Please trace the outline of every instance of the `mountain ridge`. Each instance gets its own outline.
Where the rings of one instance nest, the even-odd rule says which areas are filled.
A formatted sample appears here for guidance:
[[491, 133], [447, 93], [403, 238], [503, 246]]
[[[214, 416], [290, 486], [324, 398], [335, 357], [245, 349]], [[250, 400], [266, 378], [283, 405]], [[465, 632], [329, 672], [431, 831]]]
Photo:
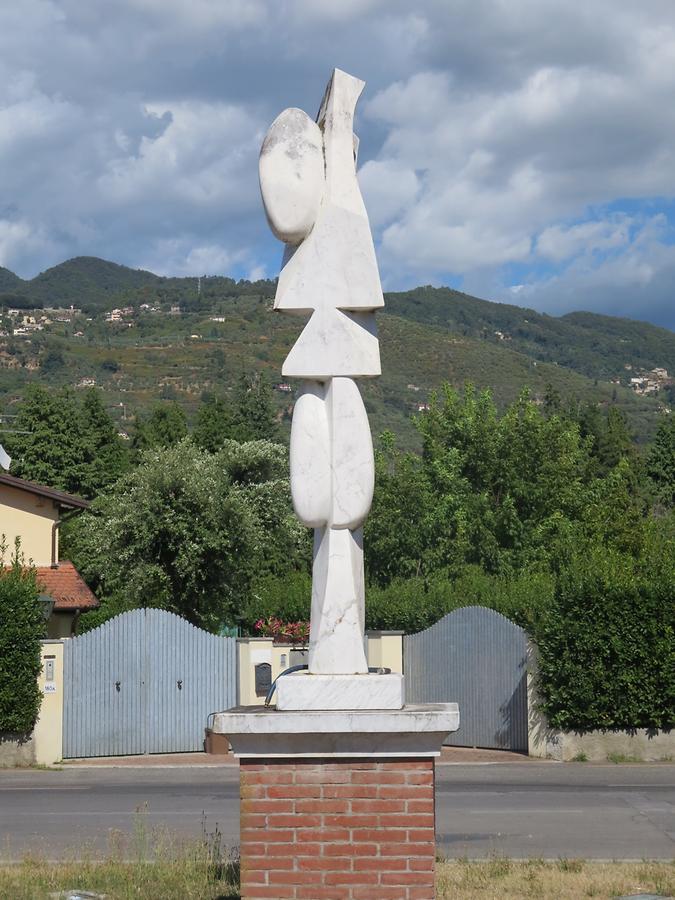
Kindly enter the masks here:
[[[0, 307], [23, 306], [81, 308], [86, 314], [26, 335], [0, 338], [0, 406], [16, 401], [29, 381], [42, 381], [55, 386], [81, 386], [83, 382], [100, 386], [109, 402], [133, 415], [158, 399], [178, 399], [192, 415], [203, 392], [227, 392], [241, 371], [261, 370], [279, 382], [282, 360], [300, 333], [298, 319], [270, 314], [276, 283], [271, 280], [252, 282], [225, 277], [165, 277], [91, 257], [76, 257], [23, 282], [7, 270], [0, 269]], [[655, 396], [639, 396], [631, 389], [630, 378], [657, 366], [675, 372], [675, 333], [655, 325], [582, 311], [554, 317], [510, 304], [498, 304], [451, 289], [426, 287], [385, 294], [385, 310], [379, 314], [383, 376], [362, 386], [376, 432], [388, 427], [413, 442], [410, 415], [423, 409], [430, 393], [446, 380], [459, 388], [467, 380], [492, 389], [500, 407], [512, 401], [526, 385], [541, 402], [549, 385], [562, 396], [603, 405], [618, 404], [626, 413], [637, 435], [645, 440], [654, 432], [661, 410], [675, 403], [671, 383]], [[286, 422], [291, 395], [277, 396], [279, 412]]]

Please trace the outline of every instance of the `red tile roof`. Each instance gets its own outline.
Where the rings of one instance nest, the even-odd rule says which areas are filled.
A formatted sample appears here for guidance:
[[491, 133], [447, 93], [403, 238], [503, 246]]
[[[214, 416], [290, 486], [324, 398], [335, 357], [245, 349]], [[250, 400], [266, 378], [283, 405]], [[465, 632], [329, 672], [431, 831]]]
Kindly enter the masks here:
[[41, 590], [55, 600], [55, 610], [87, 609], [99, 607], [99, 601], [85, 583], [72, 562], [64, 560], [60, 562], [57, 568], [48, 567], [37, 567], [37, 580]]

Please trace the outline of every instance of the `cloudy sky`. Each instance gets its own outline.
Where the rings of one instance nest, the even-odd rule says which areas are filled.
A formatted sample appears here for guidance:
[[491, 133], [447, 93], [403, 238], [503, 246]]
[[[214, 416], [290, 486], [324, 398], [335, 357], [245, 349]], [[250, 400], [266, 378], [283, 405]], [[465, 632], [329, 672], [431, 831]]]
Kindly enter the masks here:
[[300, 106], [314, 116], [331, 69], [336, 65], [368, 82], [358, 110], [361, 185], [371, 217], [385, 289], [448, 284], [490, 299], [513, 302], [557, 314], [579, 308], [645, 319], [675, 329], [675, 4], [670, 0], [309, 0], [25, 0], [0, 4], [0, 263], [25, 278], [74, 255], [92, 255], [165, 274], [223, 274], [252, 278], [276, 275], [281, 251], [266, 227], [257, 184], [257, 155], [266, 127], [285, 106]]

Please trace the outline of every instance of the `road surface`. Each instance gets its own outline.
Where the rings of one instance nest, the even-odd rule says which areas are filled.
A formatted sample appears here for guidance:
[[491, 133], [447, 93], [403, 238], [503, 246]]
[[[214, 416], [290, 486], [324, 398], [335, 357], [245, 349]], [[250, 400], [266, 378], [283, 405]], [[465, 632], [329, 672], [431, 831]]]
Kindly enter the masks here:
[[[478, 858], [498, 854], [518, 858], [673, 859], [675, 855], [675, 765], [604, 765], [533, 762], [513, 764], [475, 765], [438, 765], [436, 790], [438, 846], [448, 857]], [[65, 768], [61, 771], [0, 770], [0, 862], [34, 853], [49, 859], [98, 857], [112, 850], [132, 858], [160, 833], [187, 840], [220, 831], [224, 845], [235, 846], [238, 842], [238, 768], [231, 765], [219, 767], [139, 768]]]

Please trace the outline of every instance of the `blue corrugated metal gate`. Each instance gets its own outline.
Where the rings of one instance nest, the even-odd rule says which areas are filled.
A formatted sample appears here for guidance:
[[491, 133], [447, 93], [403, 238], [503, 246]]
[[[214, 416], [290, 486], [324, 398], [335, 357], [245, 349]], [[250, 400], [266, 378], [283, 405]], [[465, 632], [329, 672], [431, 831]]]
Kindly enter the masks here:
[[528, 735], [526, 634], [522, 629], [500, 614], [484, 607], [466, 607], [455, 610], [425, 631], [404, 637], [404, 663], [406, 698], [408, 702], [458, 702], [460, 714], [460, 728], [445, 741], [446, 745], [492, 748], [528, 752]]
[[120, 615], [92, 631], [66, 641], [64, 648], [64, 693], [63, 758], [193, 751], [202, 750], [205, 727], [209, 713], [230, 708], [237, 703], [237, 646], [235, 638], [214, 636], [171, 613], [155, 609], [138, 609]]

